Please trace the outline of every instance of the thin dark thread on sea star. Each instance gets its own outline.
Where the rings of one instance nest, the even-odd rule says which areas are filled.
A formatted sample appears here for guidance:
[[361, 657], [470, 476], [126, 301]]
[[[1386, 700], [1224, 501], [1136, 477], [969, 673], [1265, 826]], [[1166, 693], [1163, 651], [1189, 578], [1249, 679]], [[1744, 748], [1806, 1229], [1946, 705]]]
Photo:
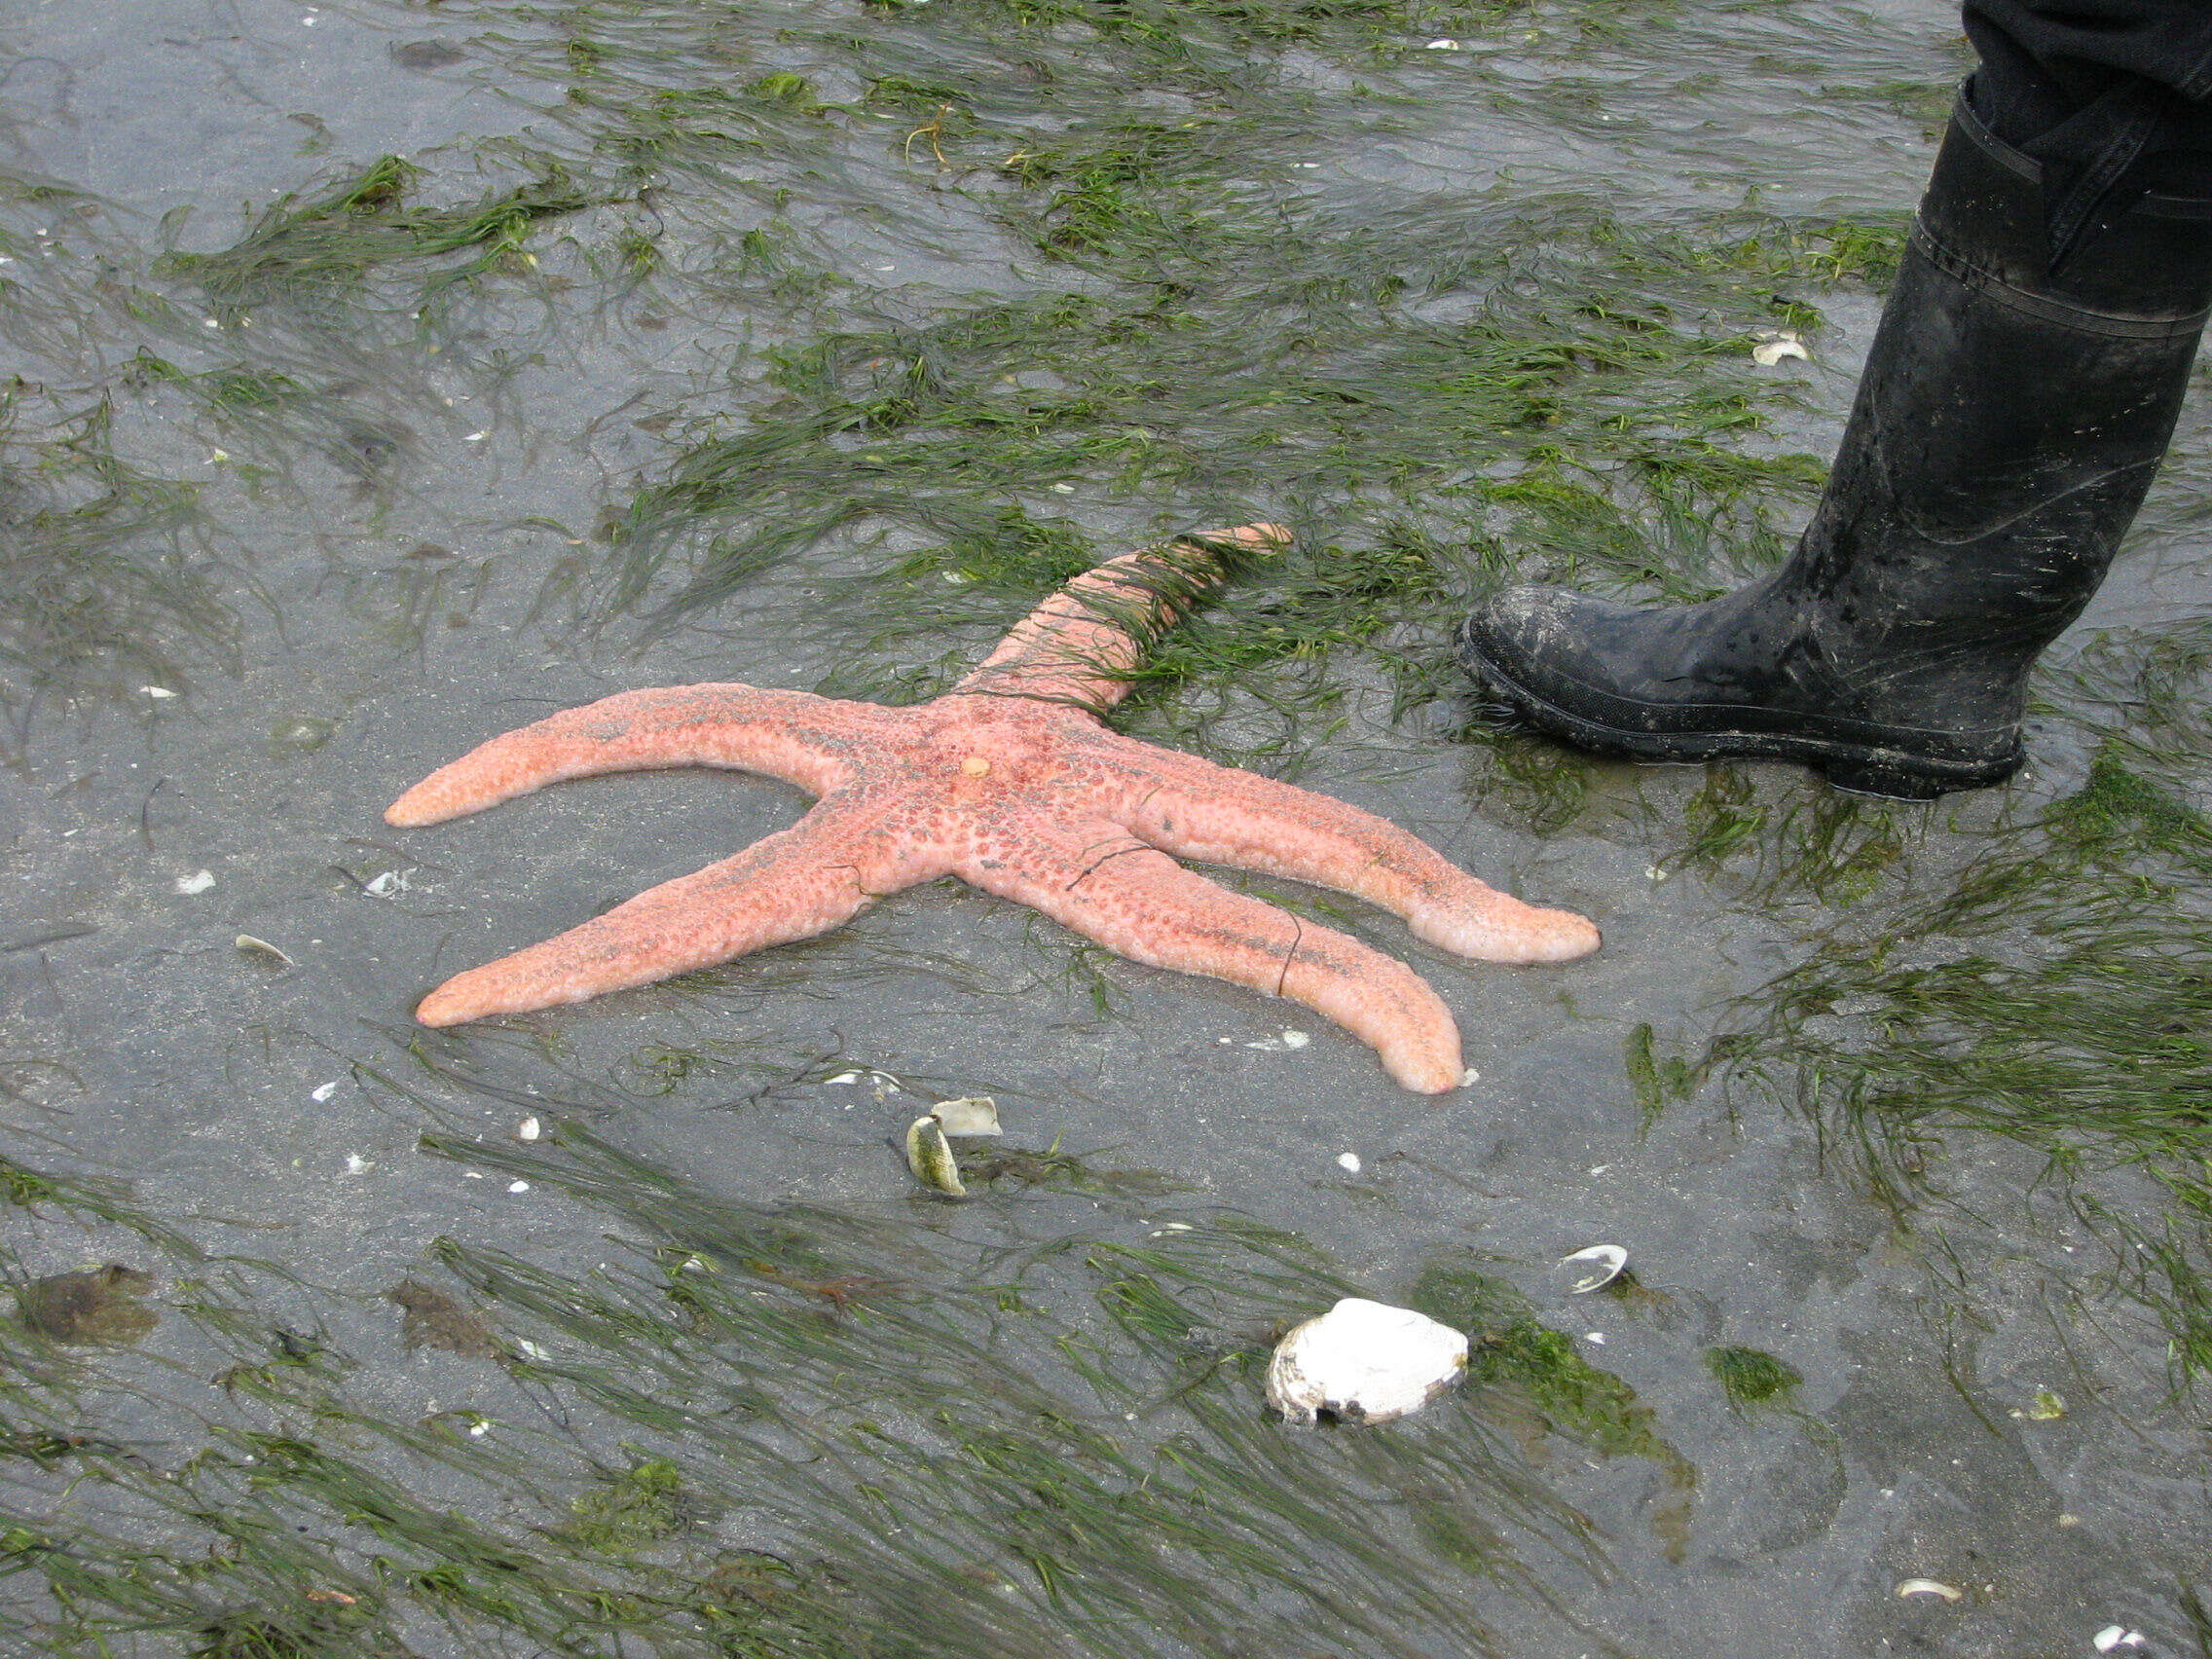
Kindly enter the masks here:
[[[888, 893], [872, 891], [866, 884], [864, 874], [858, 866], [850, 863], [831, 863], [823, 867], [830, 869], [841, 869], [849, 871], [852, 875], [856, 891], [872, 900], [894, 896], [901, 889], [893, 889]], [[737, 879], [744, 879], [742, 875]]]
[[1303, 923], [1295, 914], [1285, 911], [1296, 930], [1292, 943], [1284, 958], [1275, 993], [1277, 997], [1283, 996], [1289, 968], [1294, 962], [1303, 938]]
[[1148, 843], [1134, 842], [1132, 844], [1103, 855], [1067, 883], [1064, 891], [1071, 891], [1110, 860], [1132, 853], [1155, 850]]

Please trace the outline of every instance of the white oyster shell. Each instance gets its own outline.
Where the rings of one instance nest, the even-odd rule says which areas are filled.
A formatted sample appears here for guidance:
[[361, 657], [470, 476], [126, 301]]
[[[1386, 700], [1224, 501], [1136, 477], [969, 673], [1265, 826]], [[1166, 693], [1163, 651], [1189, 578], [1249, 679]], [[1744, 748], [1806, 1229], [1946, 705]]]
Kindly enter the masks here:
[[1468, 1348], [1466, 1336], [1417, 1311], [1356, 1298], [1339, 1301], [1329, 1312], [1299, 1325], [1278, 1343], [1266, 1377], [1268, 1402], [1293, 1422], [1311, 1423], [1323, 1413], [1344, 1420], [1377, 1424], [1417, 1411], [1464, 1373]]

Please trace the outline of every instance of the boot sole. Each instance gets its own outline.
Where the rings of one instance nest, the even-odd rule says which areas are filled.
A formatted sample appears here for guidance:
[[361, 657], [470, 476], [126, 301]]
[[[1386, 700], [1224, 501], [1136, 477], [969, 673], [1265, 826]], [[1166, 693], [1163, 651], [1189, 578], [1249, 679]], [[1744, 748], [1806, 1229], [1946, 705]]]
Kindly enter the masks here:
[[1580, 749], [1650, 762], [1695, 763], [1730, 759], [1775, 759], [1807, 763], [1823, 772], [1830, 786], [1848, 793], [1889, 799], [1928, 802], [1953, 792], [1993, 786], [2014, 774], [2025, 760], [2021, 751], [1987, 762], [1949, 760], [1899, 749], [1819, 736], [1733, 730], [1661, 732], [1633, 730], [1607, 725], [1567, 711], [1518, 684], [1462, 638], [1457, 659], [1467, 671], [1539, 728]]

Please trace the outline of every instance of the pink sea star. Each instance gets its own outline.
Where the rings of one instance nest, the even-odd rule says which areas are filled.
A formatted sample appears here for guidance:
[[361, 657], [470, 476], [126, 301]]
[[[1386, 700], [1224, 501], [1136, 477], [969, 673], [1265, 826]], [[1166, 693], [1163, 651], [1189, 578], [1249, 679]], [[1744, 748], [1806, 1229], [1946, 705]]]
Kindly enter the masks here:
[[1419, 938], [1464, 956], [1514, 963], [1567, 961], [1597, 947], [1599, 931], [1581, 915], [1530, 906], [1492, 889], [1387, 821], [1326, 796], [1115, 734], [1099, 717], [1123, 696], [1147, 645], [1222, 574], [1207, 539], [1267, 552], [1288, 540], [1275, 526], [1253, 526], [1114, 559], [1077, 578], [1039, 608], [947, 695], [903, 709], [727, 682], [626, 692], [497, 737], [410, 789], [385, 814], [392, 826], [430, 826], [572, 777], [686, 764], [739, 768], [780, 778], [820, 797], [799, 823], [694, 874], [664, 883], [560, 936], [452, 978], [423, 999], [416, 1015], [434, 1027], [582, 1000], [825, 932], [882, 897], [946, 874], [1030, 906], [1120, 954], [1151, 965], [1208, 975], [1305, 1004], [1373, 1046], [1392, 1078], [1414, 1091], [1442, 1092], [1463, 1082], [1459, 1038], [1452, 1015], [1428, 984], [1400, 961], [1180, 867], [1175, 857], [1284, 876], [1346, 892], [1404, 917]]

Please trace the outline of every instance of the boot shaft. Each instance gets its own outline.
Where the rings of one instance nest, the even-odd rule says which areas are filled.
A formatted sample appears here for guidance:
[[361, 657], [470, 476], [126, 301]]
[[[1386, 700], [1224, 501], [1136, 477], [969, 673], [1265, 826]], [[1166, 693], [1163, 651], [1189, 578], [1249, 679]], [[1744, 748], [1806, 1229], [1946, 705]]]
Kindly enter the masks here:
[[1817, 640], [1833, 672], [1854, 682], [1876, 664], [1881, 681], [1913, 680], [1971, 725], [2016, 719], [2026, 668], [2088, 603], [2148, 490], [2170, 439], [2212, 295], [2212, 203], [2148, 196], [2052, 271], [2046, 254], [2039, 168], [1990, 136], [1962, 105], [1947, 136], [1873, 347], [1830, 482], [1786, 576], [1815, 608]]

